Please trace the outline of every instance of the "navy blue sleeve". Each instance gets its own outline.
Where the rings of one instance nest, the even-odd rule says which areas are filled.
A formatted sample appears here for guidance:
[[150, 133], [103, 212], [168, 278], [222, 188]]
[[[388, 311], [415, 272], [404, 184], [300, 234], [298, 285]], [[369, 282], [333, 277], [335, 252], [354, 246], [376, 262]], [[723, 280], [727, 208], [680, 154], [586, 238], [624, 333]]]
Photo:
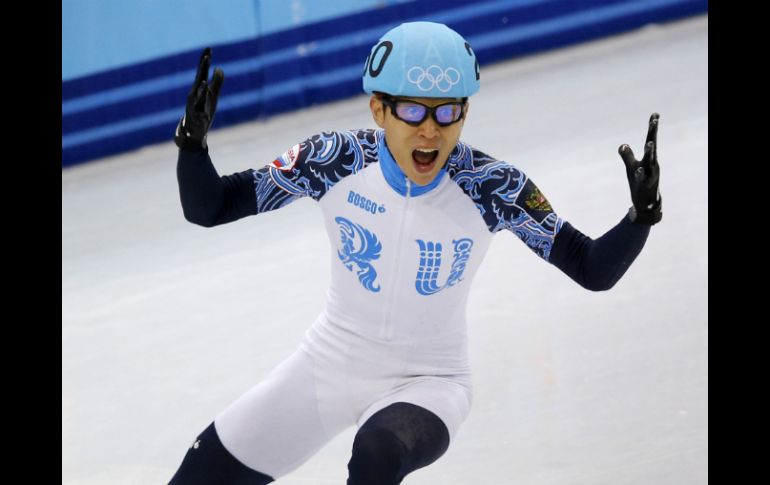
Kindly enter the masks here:
[[177, 165], [177, 176], [184, 217], [190, 222], [206, 227], [211, 227], [233, 221], [257, 213], [256, 195], [254, 188], [254, 171], [250, 170], [221, 177], [217, 173], [206, 150], [197, 152], [182, 150], [180, 148]]
[[649, 234], [650, 226], [634, 223], [626, 216], [619, 223], [598, 239], [594, 240], [586, 236], [565, 221], [555, 238], [549, 261], [583, 287], [593, 291], [603, 291], [612, 288], [621, 278], [641, 251]]

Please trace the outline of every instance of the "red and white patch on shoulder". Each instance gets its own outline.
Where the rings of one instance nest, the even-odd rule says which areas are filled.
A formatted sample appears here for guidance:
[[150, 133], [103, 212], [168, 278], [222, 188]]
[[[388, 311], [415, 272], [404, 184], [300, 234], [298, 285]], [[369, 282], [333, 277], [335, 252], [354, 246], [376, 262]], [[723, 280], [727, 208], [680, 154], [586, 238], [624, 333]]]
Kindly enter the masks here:
[[299, 157], [300, 151], [300, 145], [296, 144], [288, 150], [273, 161], [271, 165], [276, 168], [283, 171], [287, 171], [292, 169], [296, 163]]

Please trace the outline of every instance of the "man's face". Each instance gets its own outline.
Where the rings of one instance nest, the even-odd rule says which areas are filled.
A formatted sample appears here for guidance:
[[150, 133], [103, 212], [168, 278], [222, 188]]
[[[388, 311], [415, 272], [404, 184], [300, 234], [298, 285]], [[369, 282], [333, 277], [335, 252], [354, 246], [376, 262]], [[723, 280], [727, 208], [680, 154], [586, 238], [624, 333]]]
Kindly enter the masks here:
[[[385, 130], [385, 137], [389, 148], [399, 167], [408, 178], [418, 185], [426, 185], [432, 182], [447, 161], [448, 157], [458, 142], [464, 123], [464, 118], [459, 121], [448, 126], [439, 126], [430, 114], [419, 126], [413, 126], [395, 117], [391, 111], [390, 106], [384, 106], [379, 96], [375, 95], [370, 98], [370, 107], [374, 119], [378, 126]], [[393, 99], [415, 101], [431, 107], [459, 100], [455, 99], [425, 98], [411, 98], [405, 97]], [[467, 102], [465, 108], [467, 114]]]

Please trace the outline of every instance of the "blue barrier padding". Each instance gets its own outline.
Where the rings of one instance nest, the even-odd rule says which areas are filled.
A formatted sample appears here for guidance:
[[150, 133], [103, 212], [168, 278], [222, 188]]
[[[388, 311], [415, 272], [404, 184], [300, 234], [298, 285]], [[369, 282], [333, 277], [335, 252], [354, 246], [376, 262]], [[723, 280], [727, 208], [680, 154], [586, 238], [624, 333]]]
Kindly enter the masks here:
[[[650, 23], [668, 21], [706, 12], [709, 4], [704, 0], [594, 0], [590, 1], [538, 0], [489, 0], [470, 3], [456, 0], [418, 0], [303, 26], [253, 39], [213, 46], [213, 65], [224, 68], [225, 79], [214, 124], [215, 128], [363, 93], [361, 79], [364, 63], [371, 47], [384, 32], [404, 21], [427, 20], [445, 23], [463, 35], [472, 45], [481, 65], [630, 30]], [[152, 143], [172, 140], [175, 126], [183, 113], [186, 96], [194, 77], [201, 49], [62, 82], [62, 165], [66, 166], [118, 153]]]

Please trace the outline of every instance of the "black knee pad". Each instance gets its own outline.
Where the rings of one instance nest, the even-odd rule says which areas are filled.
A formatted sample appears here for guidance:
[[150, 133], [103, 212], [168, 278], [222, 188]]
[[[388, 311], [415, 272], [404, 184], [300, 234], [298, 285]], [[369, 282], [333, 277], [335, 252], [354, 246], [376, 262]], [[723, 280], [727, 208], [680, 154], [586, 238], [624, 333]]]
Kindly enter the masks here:
[[426, 409], [410, 403], [397, 402], [379, 411], [370, 417], [359, 430], [354, 441], [352, 457], [348, 465], [349, 473], [348, 485], [395, 485], [400, 483], [406, 475], [435, 461], [445, 452], [449, 444], [449, 436], [448, 429], [440, 418]]
[[407, 452], [403, 443], [390, 431], [382, 429], [375, 428], [371, 429], [363, 429], [357, 434], [353, 444], [353, 450], [351, 459], [348, 465], [349, 475], [347, 485], [391, 485], [400, 483], [405, 475], [403, 468], [405, 456]]
[[188, 451], [181, 465], [169, 483], [169, 485], [219, 485], [223, 484], [240, 485], [265, 485], [275, 480], [271, 477], [251, 469], [240, 462], [228, 452], [217, 435], [213, 421], [197, 438], [194, 444]]

